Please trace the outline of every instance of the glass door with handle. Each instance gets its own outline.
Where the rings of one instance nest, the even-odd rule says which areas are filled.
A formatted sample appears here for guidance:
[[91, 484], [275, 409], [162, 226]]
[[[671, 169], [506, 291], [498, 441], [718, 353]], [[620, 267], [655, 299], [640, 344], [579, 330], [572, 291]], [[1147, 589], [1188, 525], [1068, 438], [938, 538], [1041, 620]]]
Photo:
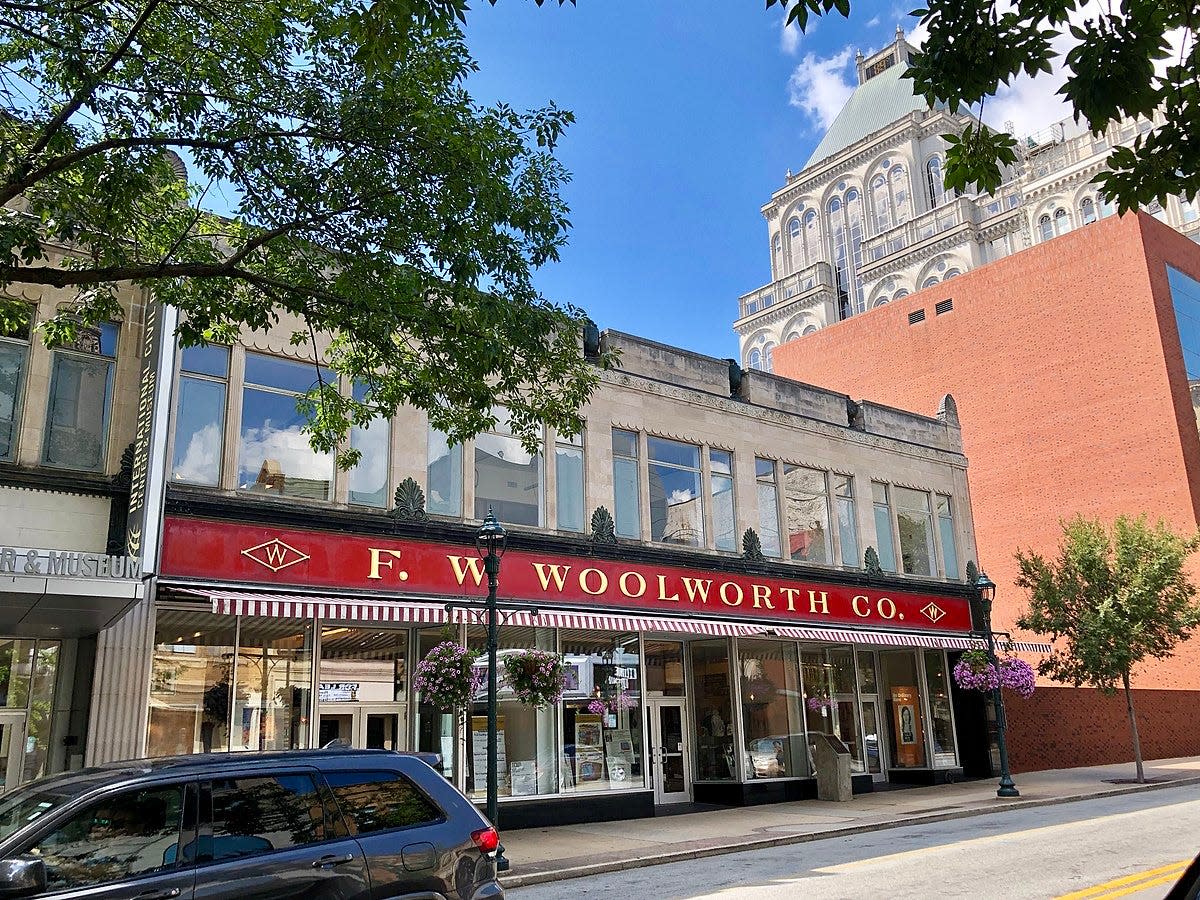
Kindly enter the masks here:
[[684, 726], [686, 720], [684, 700], [650, 700], [647, 706], [649, 722], [647, 732], [656, 805], [691, 802], [691, 787], [689, 742]]

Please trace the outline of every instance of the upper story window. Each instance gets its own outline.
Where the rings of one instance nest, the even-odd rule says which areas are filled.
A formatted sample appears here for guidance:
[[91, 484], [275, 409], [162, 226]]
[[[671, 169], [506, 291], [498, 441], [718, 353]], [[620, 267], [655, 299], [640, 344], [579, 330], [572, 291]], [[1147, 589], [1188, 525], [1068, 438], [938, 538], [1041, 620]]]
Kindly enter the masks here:
[[1193, 201], [1185, 197], [1180, 197], [1179, 201], [1182, 221], [1186, 223], [1196, 221], [1198, 215]]
[[926, 163], [927, 175], [928, 194], [931, 208], [935, 208], [945, 203], [947, 199], [941, 160], [939, 156], [933, 156]]
[[873, 507], [877, 546], [880, 566], [885, 572], [897, 572], [897, 565], [893, 535], [892, 514], [889, 498], [889, 488], [887, 484], [873, 481], [872, 486]]
[[767, 342], [763, 348], [763, 357], [764, 367], [767, 372], [773, 372], [773, 352], [776, 347], [775, 342]]
[[446, 435], [431, 426], [428, 431], [427, 458], [427, 509], [429, 513], [457, 517], [463, 516], [463, 449], [461, 444], [450, 446]]
[[336, 375], [326, 368], [317, 369], [314, 364], [248, 352], [245, 356], [245, 365], [237, 484], [241, 490], [320, 500], [330, 500], [334, 473], [334, 455], [315, 451], [302, 429], [309, 417], [298, 408], [298, 400], [319, 382], [336, 383]]
[[782, 242], [781, 235], [777, 233], [774, 237], [772, 243], [772, 257], [773, 277], [777, 279], [783, 276], [781, 253]]
[[1050, 214], [1043, 214], [1039, 220], [1039, 228], [1040, 236], [1042, 241], [1047, 241], [1054, 237], [1054, 229]]
[[734, 551], [736, 547], [736, 519], [732, 452], [713, 448], [710, 452], [710, 475], [714, 545], [719, 550]]
[[754, 348], [750, 351], [748, 360], [749, 368], [757, 370], [762, 370], [763, 366], [762, 361], [762, 354], [760, 348]]
[[230, 349], [220, 345], [186, 347], [181, 350], [178, 395], [175, 416], [172, 475], [174, 481], [211, 486], [219, 485], [222, 471]]
[[29, 340], [30, 328], [28, 322], [22, 326], [0, 335], [0, 460], [10, 460], [15, 457], [26, 367], [29, 353]]
[[615, 532], [618, 536], [641, 539], [640, 481], [639, 462], [639, 433], [621, 429], [613, 429], [612, 436]]
[[900, 165], [894, 165], [888, 175], [894, 214], [894, 222], [897, 226], [907, 221], [912, 217], [911, 202], [909, 190], [908, 177], [904, 167]]
[[815, 210], [809, 209], [804, 216], [803, 234], [804, 240], [804, 267], [815, 265], [820, 260], [819, 245], [819, 231], [818, 216]]
[[835, 473], [832, 477], [840, 550], [840, 559], [843, 566], [857, 568], [861, 566], [853, 485], [853, 478]]
[[507, 410], [498, 407], [494, 412], [498, 420], [494, 428], [477, 436], [475, 442], [475, 518], [484, 519], [490, 507], [503, 523], [538, 527], [542, 525], [542, 454], [528, 452], [511, 432]]
[[651, 533], [650, 540], [699, 547], [705, 546], [705, 537], [701, 485], [700, 450], [698, 446], [667, 439], [649, 436], [647, 440]]
[[111, 323], [103, 323], [98, 326], [81, 328], [74, 345], [53, 351], [49, 401], [42, 457], [45, 465], [89, 471], [101, 471], [105, 468], [109, 421], [118, 337], [118, 325]]
[[955, 532], [951, 498], [947, 495], [935, 494], [939, 534], [942, 550], [945, 574], [949, 578], [959, 578], [958, 559], [955, 538]]
[[891, 228], [893, 223], [892, 212], [892, 203], [887, 181], [881, 173], [875, 176], [871, 182], [870, 194], [873, 209], [875, 228], [875, 233], [879, 233]]
[[904, 574], [927, 576], [935, 576], [933, 525], [929, 494], [925, 492], [896, 486], [895, 491], [901, 557]]
[[[348, 499], [350, 503], [378, 507], [386, 507], [388, 503], [390, 463], [390, 418], [378, 416], [365, 425], [353, 425], [350, 432], [350, 448], [361, 451], [360, 461], [348, 473]], [[354, 400], [361, 402], [367, 402], [370, 391], [369, 385], [356, 382], [352, 388]]]
[[569, 438], [560, 435], [555, 445], [555, 462], [557, 525], [560, 530], [579, 532], [584, 531], [585, 473], [583, 437], [582, 434]]
[[1065, 208], [1061, 208], [1055, 209], [1054, 218], [1054, 231], [1055, 235], [1061, 235], [1071, 230], [1071, 225], [1069, 216]]
[[791, 559], [821, 564], [830, 564], [833, 560], [830, 531], [829, 495], [824, 471], [785, 463], [783, 470], [785, 517]]
[[762, 550], [765, 556], [778, 557], [782, 555], [780, 538], [779, 515], [776, 464], [772, 459], [756, 458], [756, 482], [759, 510], [759, 534]]
[[1080, 207], [1081, 221], [1085, 224], [1089, 224], [1097, 220], [1097, 216], [1094, 201], [1089, 197], [1082, 199]]

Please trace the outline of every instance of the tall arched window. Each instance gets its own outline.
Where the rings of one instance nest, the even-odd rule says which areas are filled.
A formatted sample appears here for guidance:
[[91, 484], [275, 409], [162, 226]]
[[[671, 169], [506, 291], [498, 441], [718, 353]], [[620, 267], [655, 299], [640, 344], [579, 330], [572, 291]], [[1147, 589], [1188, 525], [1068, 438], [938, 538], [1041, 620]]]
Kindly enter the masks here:
[[804, 255], [800, 240], [801, 234], [801, 225], [799, 217], [792, 217], [788, 224], [788, 254], [790, 258], [791, 271], [796, 271], [805, 266]]
[[946, 197], [941, 159], [937, 156], [932, 156], [927, 163], [927, 176], [930, 204], [931, 208], [935, 208], [945, 203]]
[[773, 352], [776, 346], [775, 342], [767, 342], [763, 348], [763, 361], [764, 367], [767, 372], [773, 372]]
[[894, 213], [894, 220], [897, 225], [902, 224], [912, 218], [908, 179], [904, 167], [897, 165], [892, 167], [889, 177]]
[[858, 274], [862, 266], [862, 243], [864, 235], [864, 217], [862, 197], [856, 189], [852, 188], [845, 195], [846, 203], [847, 221], [849, 228], [851, 263], [851, 285], [850, 296], [856, 312], [864, 312], [866, 307], [861, 280]]
[[887, 182], [882, 174], [875, 176], [871, 183], [871, 200], [873, 208], [875, 228], [874, 233], [878, 234], [892, 227], [893, 222], [892, 213], [892, 202]]
[[818, 216], [815, 210], [810, 209], [804, 216], [803, 235], [805, 259], [805, 267], [814, 265], [820, 260], [819, 245], [819, 233]]
[[772, 261], [774, 276], [777, 279], [783, 276], [781, 251], [782, 243], [780, 234], [776, 233], [772, 243]]
[[1065, 233], [1070, 230], [1070, 221], [1066, 209], [1059, 207], [1054, 214], [1054, 231], [1055, 235], [1060, 235]]
[[1085, 224], [1089, 224], [1097, 220], [1096, 210], [1094, 202], [1089, 196], [1082, 200], [1080, 207], [1081, 221]]
[[1049, 241], [1054, 235], [1053, 224], [1051, 218], [1048, 214], [1044, 214], [1039, 220], [1039, 228], [1042, 241]]
[[756, 348], [750, 351], [749, 358], [749, 368], [758, 370], [762, 370], [762, 362], [760, 350]]

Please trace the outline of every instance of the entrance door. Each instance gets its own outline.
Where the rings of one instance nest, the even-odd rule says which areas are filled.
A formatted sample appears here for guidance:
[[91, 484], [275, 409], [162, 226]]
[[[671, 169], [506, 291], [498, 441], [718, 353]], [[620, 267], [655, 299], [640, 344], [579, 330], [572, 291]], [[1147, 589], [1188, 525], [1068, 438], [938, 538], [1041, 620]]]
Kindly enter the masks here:
[[391, 703], [359, 703], [355, 704], [320, 704], [320, 713], [318, 746], [324, 746], [335, 741], [360, 749], [378, 749], [399, 750], [403, 748], [404, 705]]
[[690, 757], [688, 736], [685, 727], [685, 703], [681, 700], [660, 700], [648, 700], [649, 727], [647, 731], [656, 804], [682, 803], [691, 801]]
[[884, 732], [885, 724], [877, 696], [865, 694], [862, 698], [862, 709], [867, 768], [874, 781], [884, 783], [887, 779], [887, 739]]
[[4, 711], [0, 713], [0, 794], [15, 787], [21, 782], [23, 755], [25, 740], [25, 712]]

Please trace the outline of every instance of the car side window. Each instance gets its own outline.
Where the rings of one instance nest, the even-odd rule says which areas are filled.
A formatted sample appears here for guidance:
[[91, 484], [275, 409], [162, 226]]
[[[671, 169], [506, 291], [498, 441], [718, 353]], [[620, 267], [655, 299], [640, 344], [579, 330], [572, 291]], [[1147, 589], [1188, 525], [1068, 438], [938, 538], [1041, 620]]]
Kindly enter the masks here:
[[46, 866], [48, 889], [52, 891], [87, 887], [173, 868], [177, 865], [184, 811], [184, 784], [149, 787], [115, 794], [91, 804], [39, 840], [27, 852], [42, 858]]
[[325, 810], [313, 778], [308, 774], [287, 773], [214, 780], [211, 785], [212, 835], [201, 839], [199, 860], [215, 862], [253, 856], [326, 840]]
[[442, 811], [408, 779], [399, 773], [386, 771], [353, 771], [349, 772], [325, 772], [325, 778], [346, 819], [352, 834], [361, 835], [376, 831], [408, 827], [440, 821], [444, 818]]

